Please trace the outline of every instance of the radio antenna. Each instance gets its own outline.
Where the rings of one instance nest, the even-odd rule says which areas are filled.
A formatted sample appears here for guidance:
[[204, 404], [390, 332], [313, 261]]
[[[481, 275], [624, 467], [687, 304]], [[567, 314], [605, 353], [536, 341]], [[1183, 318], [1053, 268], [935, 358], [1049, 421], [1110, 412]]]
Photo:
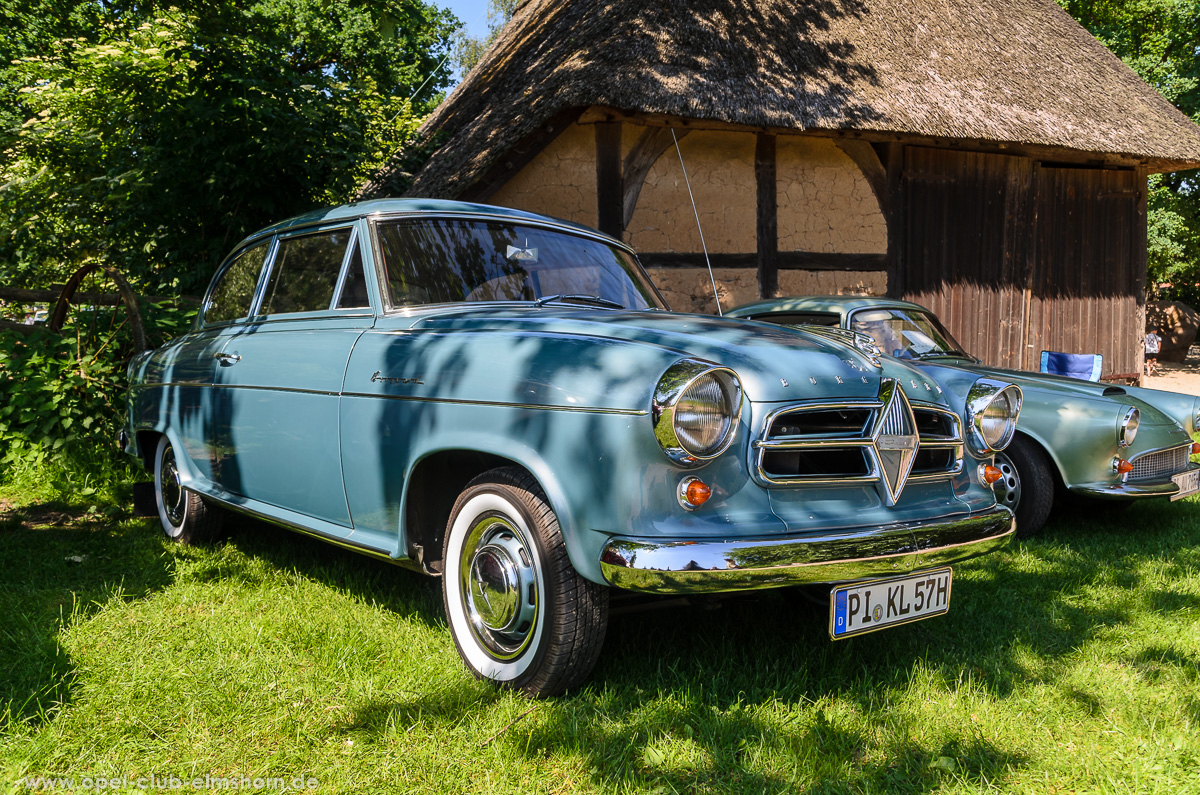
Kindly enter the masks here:
[[674, 129], [671, 127], [672, 138], [679, 158], [689, 196], [693, 210], [712, 287], [718, 316], [723, 316], [718, 292], [702, 229], [701, 224], [686, 168]]

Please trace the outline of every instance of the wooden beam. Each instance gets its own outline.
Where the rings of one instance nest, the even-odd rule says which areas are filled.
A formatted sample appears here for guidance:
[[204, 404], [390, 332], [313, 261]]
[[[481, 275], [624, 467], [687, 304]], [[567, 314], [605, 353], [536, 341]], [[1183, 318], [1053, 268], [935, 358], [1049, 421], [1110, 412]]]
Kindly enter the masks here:
[[[777, 253], [777, 266], [779, 270], [844, 271], [887, 271], [887, 254], [855, 254], [790, 251]], [[705, 268], [703, 253], [653, 252], [639, 252], [639, 259], [645, 267], [674, 268]], [[759, 253], [709, 254], [713, 268], [738, 269], [757, 269], [759, 265]]]
[[1175, 160], [1147, 157], [1137, 157], [1116, 153], [1084, 151], [1061, 147], [1013, 142], [931, 136], [918, 134], [860, 130], [823, 129], [751, 125], [695, 119], [669, 115], [627, 111], [594, 105], [578, 117], [579, 124], [624, 121], [646, 126], [673, 127], [677, 130], [706, 130], [805, 136], [832, 139], [859, 140], [875, 144], [897, 143], [935, 148], [1023, 156], [1047, 162], [1068, 163], [1097, 168], [1145, 167], [1149, 173], [1169, 172], [1200, 167], [1200, 160]]
[[596, 171], [596, 182], [598, 219], [597, 226], [599, 230], [617, 239], [621, 239], [624, 231], [624, 199], [621, 152], [622, 124], [618, 123], [603, 123], [595, 125]]
[[869, 142], [853, 139], [835, 139], [835, 145], [852, 160], [862, 173], [872, 190], [885, 220], [889, 217], [888, 208], [887, 172], [876, 151]]
[[538, 155], [566, 128], [576, 122], [583, 110], [582, 108], [570, 108], [557, 114], [511, 148], [477, 181], [463, 190], [456, 198], [466, 201], [486, 202], [490, 197]]
[[904, 226], [906, 222], [904, 199], [904, 144], [894, 143], [886, 145], [886, 158], [881, 159], [881, 163], [886, 162], [886, 191], [888, 211], [885, 215], [887, 230], [887, 249], [886, 258], [887, 284], [887, 297], [902, 298], [905, 293], [905, 248], [907, 237]]
[[623, 173], [623, 228], [627, 228], [631, 222], [641, 190], [649, 171], [666, 150], [672, 147], [676, 138], [681, 139], [688, 134], [688, 129], [677, 131], [673, 137], [671, 128], [663, 127], [650, 127], [645, 129], [624, 160]]
[[758, 270], [759, 298], [774, 297], [778, 291], [778, 246], [776, 137], [770, 134], [760, 133], [756, 136], [755, 169], [757, 202], [756, 215], [757, 264]]

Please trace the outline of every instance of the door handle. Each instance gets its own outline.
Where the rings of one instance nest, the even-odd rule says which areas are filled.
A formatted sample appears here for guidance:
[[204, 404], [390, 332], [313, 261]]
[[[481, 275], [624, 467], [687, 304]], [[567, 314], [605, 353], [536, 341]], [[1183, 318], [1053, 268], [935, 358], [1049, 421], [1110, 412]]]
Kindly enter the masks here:
[[222, 366], [230, 366], [237, 363], [241, 360], [241, 356], [236, 353], [217, 352], [212, 355], [220, 362]]

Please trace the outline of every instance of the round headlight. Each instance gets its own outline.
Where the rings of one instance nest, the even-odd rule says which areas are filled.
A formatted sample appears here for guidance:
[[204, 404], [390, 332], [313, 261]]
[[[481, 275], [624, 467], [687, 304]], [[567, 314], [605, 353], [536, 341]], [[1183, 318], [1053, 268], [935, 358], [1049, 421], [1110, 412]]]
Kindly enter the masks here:
[[697, 458], [708, 458], [720, 452], [729, 437], [732, 424], [735, 394], [729, 374], [722, 372], [709, 372], [694, 380], [682, 393], [676, 405], [673, 422], [677, 438], [682, 447]]
[[1010, 442], [1015, 432], [1023, 395], [1018, 386], [988, 379], [981, 379], [973, 385], [968, 396], [967, 405], [978, 451], [982, 453], [1004, 449]]
[[1140, 410], [1135, 407], [1130, 407], [1125, 414], [1119, 426], [1119, 443], [1121, 447], [1129, 447], [1134, 443], [1140, 423]]
[[732, 371], [694, 360], [684, 360], [671, 367], [660, 380], [656, 391], [653, 410], [656, 437], [668, 456], [677, 463], [690, 464], [715, 457], [724, 451], [732, 441], [741, 405], [742, 391], [736, 376]]

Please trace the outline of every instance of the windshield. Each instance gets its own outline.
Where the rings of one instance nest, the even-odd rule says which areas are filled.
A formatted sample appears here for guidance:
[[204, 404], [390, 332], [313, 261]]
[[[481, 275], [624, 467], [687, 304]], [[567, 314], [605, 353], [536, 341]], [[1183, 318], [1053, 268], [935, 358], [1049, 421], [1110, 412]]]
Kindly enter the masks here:
[[884, 353], [900, 358], [971, 357], [936, 318], [931, 313], [900, 308], [872, 308], [855, 312], [850, 319], [850, 329], [870, 335]]
[[407, 218], [379, 223], [378, 237], [391, 307], [453, 302], [540, 301], [562, 300], [576, 304], [634, 309], [666, 308], [633, 254], [602, 241], [557, 230], [502, 221], [448, 218]]

